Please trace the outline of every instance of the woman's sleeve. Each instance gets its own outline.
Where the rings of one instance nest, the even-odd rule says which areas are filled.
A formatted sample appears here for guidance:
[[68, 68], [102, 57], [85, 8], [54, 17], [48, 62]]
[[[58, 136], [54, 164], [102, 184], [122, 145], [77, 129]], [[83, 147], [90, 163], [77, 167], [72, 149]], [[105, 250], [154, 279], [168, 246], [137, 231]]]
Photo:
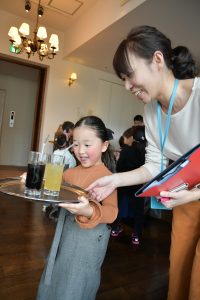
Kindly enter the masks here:
[[[155, 132], [156, 129], [158, 132], [158, 126], [155, 125], [158, 123], [152, 123], [156, 121], [152, 119], [156, 117], [152, 112], [152, 111], [148, 106], [148, 110], [145, 110], [144, 118], [145, 126], [145, 134], [147, 141], [146, 151], [145, 158], [145, 162], [144, 167], [151, 173], [152, 177], [156, 176], [160, 171], [161, 167], [161, 152], [156, 142], [156, 137], [159, 133]], [[168, 164], [169, 159], [165, 156], [163, 156], [163, 169], [165, 169]]]

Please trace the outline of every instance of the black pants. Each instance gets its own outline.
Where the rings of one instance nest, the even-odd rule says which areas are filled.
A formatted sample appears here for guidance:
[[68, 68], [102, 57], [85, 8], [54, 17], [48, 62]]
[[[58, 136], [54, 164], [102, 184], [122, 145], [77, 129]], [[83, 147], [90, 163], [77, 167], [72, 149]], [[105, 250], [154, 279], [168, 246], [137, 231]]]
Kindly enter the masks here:
[[112, 225], [112, 230], [117, 230], [118, 225], [119, 227], [120, 220], [127, 219], [131, 220], [131, 224], [133, 228], [134, 235], [136, 235], [140, 238], [142, 236], [142, 232], [144, 219], [144, 203], [145, 199], [143, 198], [137, 198], [134, 196], [135, 192], [138, 188], [137, 187], [133, 189], [131, 188], [126, 187], [124, 188], [119, 188], [118, 191], [118, 202], [119, 212], [117, 218]]

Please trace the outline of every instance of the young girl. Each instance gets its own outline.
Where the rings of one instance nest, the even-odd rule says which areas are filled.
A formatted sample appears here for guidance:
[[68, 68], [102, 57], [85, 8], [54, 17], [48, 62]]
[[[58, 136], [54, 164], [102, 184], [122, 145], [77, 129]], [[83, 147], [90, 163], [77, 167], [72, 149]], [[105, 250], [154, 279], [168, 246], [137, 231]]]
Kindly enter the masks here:
[[[37, 298], [39, 300], [94, 300], [100, 284], [100, 278], [101, 268], [105, 255], [110, 235], [110, 226], [106, 225], [113, 222], [117, 216], [117, 198], [116, 191], [115, 191], [100, 204], [94, 200], [89, 200], [82, 196], [79, 204], [69, 204], [65, 203], [59, 204], [61, 209], [53, 242], [48, 259], [46, 267], [43, 273], [39, 287]], [[100, 118], [93, 116], [88, 116], [81, 119], [76, 123], [73, 135], [74, 152], [81, 165], [65, 171], [63, 177], [63, 181], [85, 188], [96, 179], [109, 174], [114, 170], [114, 159], [112, 154], [109, 149], [109, 145], [106, 127]]]

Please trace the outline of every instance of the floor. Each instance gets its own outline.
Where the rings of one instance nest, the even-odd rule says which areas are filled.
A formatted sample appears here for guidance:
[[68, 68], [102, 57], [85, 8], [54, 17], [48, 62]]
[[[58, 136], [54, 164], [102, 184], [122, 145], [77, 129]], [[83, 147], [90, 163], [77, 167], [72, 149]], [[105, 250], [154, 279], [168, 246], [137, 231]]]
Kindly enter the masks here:
[[[51, 243], [55, 228], [55, 222], [49, 219], [46, 214], [42, 211], [42, 205], [37, 203], [25, 201], [11, 196], [6, 196], [0, 193], [0, 300], [34, 300], [35, 298], [38, 284]], [[103, 265], [101, 285], [96, 300], [165, 300], [167, 293], [168, 271], [169, 263], [168, 259], [170, 243], [170, 234], [171, 226], [170, 222], [163, 221], [147, 216], [145, 222], [142, 245], [136, 249], [131, 245], [130, 238], [132, 231], [130, 225], [124, 224], [124, 231], [118, 239], [111, 238], [109, 244], [107, 254]], [[4, 169], [0, 167], [0, 177], [12, 176], [21, 174], [23, 170]]]

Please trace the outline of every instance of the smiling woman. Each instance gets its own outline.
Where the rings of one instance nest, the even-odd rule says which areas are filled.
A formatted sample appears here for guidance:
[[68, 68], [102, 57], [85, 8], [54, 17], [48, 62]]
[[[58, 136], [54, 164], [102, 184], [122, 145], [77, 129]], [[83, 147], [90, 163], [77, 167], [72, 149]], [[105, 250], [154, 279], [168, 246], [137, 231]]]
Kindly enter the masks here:
[[[170, 160], [176, 160], [199, 142], [200, 138], [200, 125], [199, 121], [200, 107], [200, 78], [196, 77], [196, 65], [188, 48], [181, 46], [172, 49], [170, 39], [154, 27], [148, 26], [140, 26], [131, 30], [126, 39], [121, 42], [114, 56], [113, 65], [117, 75], [125, 82], [125, 87], [138, 97], [145, 105], [144, 117], [145, 131], [147, 142], [145, 164], [139, 168], [128, 172], [119, 173], [104, 177], [91, 184], [87, 189], [95, 195], [98, 200], [102, 200], [107, 196], [117, 187], [141, 184], [147, 182], [159, 173], [161, 168], [165, 168]], [[195, 187], [191, 190], [172, 192], [161, 191], [160, 196], [170, 198], [162, 204], [174, 206], [173, 213], [172, 243], [171, 245], [168, 300], [200, 300], [200, 241], [199, 237], [200, 227], [200, 202], [196, 200], [200, 199], [200, 191]], [[193, 125], [191, 132], [191, 121]]]

